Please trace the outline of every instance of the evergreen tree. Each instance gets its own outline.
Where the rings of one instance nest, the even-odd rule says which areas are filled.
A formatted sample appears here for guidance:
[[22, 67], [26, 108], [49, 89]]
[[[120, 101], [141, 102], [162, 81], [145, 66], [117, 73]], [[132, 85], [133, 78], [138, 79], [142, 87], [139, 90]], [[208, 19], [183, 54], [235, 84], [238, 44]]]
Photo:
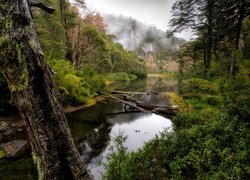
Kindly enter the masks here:
[[216, 7], [216, 4], [214, 0], [178, 0], [173, 6], [173, 17], [171, 21], [170, 20], [170, 25], [173, 27], [172, 32], [179, 32], [184, 30], [185, 29], [191, 29], [195, 32], [203, 32], [202, 34], [205, 39], [205, 43], [204, 64], [205, 72], [210, 68], [211, 62], [211, 52], [213, 44], [213, 37], [215, 24], [214, 23]]

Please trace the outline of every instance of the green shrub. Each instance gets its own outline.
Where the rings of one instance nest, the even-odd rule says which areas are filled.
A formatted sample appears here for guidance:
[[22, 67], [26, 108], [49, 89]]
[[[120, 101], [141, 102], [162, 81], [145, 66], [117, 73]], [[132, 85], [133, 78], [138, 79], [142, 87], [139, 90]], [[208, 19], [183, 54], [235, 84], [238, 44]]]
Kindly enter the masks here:
[[133, 74], [129, 74], [129, 77], [130, 81], [136, 80], [137, 78], [137, 76]]
[[89, 85], [85, 82], [81, 78], [76, 76], [72, 74], [66, 74], [62, 79], [62, 81], [59, 87], [60, 87], [61, 90], [64, 90], [63, 95], [66, 99], [67, 100], [69, 100], [74, 103], [84, 103], [90, 96], [91, 98], [91, 94], [89, 90]]
[[214, 105], [214, 106], [222, 104], [222, 98], [220, 96], [212, 95], [204, 95], [203, 97], [202, 95], [202, 100], [206, 103], [210, 105]]
[[86, 79], [88, 83], [89, 84], [92, 91], [93, 92], [97, 92], [105, 89], [106, 87], [105, 83], [105, 79], [104, 79], [103, 75], [97, 75], [97, 74], [93, 76], [88, 78], [89, 79]]
[[199, 96], [199, 98], [201, 94], [207, 94], [216, 95], [218, 92], [218, 88], [211, 82], [207, 80], [198, 78], [193, 78], [191, 79], [185, 80], [183, 84], [182, 91], [184, 95], [187, 94], [190, 96], [193, 95], [195, 98], [195, 96]]
[[[85, 103], [88, 98], [92, 97], [92, 94], [90, 85], [88, 84], [84, 78], [84, 74], [80, 71], [76, 71], [73, 67], [69, 61], [61, 60], [57, 61], [51, 61], [50, 64], [53, 71], [55, 72], [54, 77], [55, 80], [59, 90], [59, 92], [62, 98], [63, 104], [68, 105], [76, 105], [81, 103]], [[81, 76], [83, 77], [78, 77]]]
[[114, 80], [117, 81], [130, 81], [130, 79], [127, 73], [122, 72], [120, 73], [116, 73], [114, 77]]

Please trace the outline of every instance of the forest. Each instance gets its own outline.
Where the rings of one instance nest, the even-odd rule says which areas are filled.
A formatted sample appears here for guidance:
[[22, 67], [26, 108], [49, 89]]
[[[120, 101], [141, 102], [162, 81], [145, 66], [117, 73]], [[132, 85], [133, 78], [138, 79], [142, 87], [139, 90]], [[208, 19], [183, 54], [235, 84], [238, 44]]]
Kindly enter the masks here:
[[[166, 32], [129, 17], [111, 15], [89, 10], [84, 0], [69, 1], [65, 0], [54, 1], [50, 0], [29, 0], [11, 1], [2, 0], [0, 4], [0, 179], [119, 179], [123, 180], [142, 179], [250, 179], [250, 30], [250, 0], [175, 0], [172, 6], [172, 16]], [[119, 93], [116, 97], [113, 92], [122, 93], [123, 101], [129, 100], [134, 102], [133, 107], [150, 99], [157, 99], [157, 108], [140, 112], [131, 107], [127, 109], [110, 97], [120, 98]], [[9, 144], [18, 141], [27, 142], [21, 149], [22, 153], [16, 152], [12, 155], [12, 147], [6, 149]], [[155, 111], [161, 107], [178, 107], [178, 112], [167, 116]], [[175, 35], [186, 30], [192, 31], [192, 39], [185, 40]]]

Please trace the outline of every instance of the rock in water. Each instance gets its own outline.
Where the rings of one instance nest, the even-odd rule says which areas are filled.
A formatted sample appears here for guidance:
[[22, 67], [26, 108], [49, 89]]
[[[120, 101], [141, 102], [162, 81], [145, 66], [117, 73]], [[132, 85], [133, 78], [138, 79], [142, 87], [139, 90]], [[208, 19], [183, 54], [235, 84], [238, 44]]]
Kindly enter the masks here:
[[17, 158], [28, 153], [30, 150], [30, 143], [27, 141], [18, 140], [15, 140], [8, 142], [0, 145], [4, 152], [6, 157], [9, 158]]

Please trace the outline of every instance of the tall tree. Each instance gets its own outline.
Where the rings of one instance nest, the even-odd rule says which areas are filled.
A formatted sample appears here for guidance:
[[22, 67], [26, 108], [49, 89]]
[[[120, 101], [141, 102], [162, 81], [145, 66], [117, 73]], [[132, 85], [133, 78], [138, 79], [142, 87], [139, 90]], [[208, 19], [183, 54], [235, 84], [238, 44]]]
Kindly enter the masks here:
[[[61, 22], [65, 30], [66, 49], [66, 53], [65, 58], [69, 60], [73, 61], [72, 52], [72, 47], [70, 41], [69, 30], [77, 24], [78, 24], [78, 20], [76, 19], [80, 18], [77, 16], [79, 15], [78, 10], [77, 10], [71, 6], [70, 2], [67, 0], [59, 0], [59, 6], [61, 17]], [[78, 5], [80, 1], [81, 3], [82, 7], [83, 6], [85, 1], [79, 0], [75, 2], [77, 3]]]
[[172, 32], [180, 32], [186, 29], [191, 29], [195, 32], [198, 33], [198, 32], [202, 32], [205, 42], [205, 47], [204, 47], [206, 52], [204, 54], [204, 66], [205, 72], [210, 68], [211, 60], [211, 53], [213, 45], [214, 27], [214, 19], [216, 8], [216, 4], [214, 0], [177, 0], [173, 6], [173, 17], [171, 21], [170, 20], [170, 25], [173, 29], [172, 28]]
[[223, 46], [227, 45], [231, 50], [227, 50], [228, 53], [226, 53], [227, 58], [229, 58], [230, 62], [230, 76], [233, 77], [236, 73], [235, 71], [237, 70], [236, 65], [236, 61], [235, 52], [231, 49], [234, 49], [240, 51], [244, 51], [243, 38], [243, 22], [246, 17], [250, 15], [250, 0], [222, 0], [219, 4], [219, 9], [218, 13], [216, 17], [217, 34], [221, 34], [220, 35], [219, 41], [223, 42]]
[[104, 19], [99, 12], [91, 12], [87, 14], [85, 18], [85, 22], [94, 26], [102, 35], [106, 34], [106, 24], [104, 23]]
[[25, 121], [32, 149], [34, 159], [37, 164], [39, 175], [39, 179], [90, 179], [90, 176], [84, 165], [84, 163], [76, 149], [70, 135], [70, 132], [63, 109], [58, 99], [57, 91], [55, 87], [50, 69], [46, 63], [39, 43], [37, 37], [30, 12], [29, 3], [38, 6], [52, 13], [51, 8], [47, 8], [34, 1], [20, 0], [1, 0], [0, 5], [0, 69], [8, 83], [9, 88], [15, 97], [17, 106], [22, 117]]
[[219, 9], [218, 16], [216, 16], [217, 21], [216, 23], [219, 28], [218, 31], [223, 31], [224, 37], [226, 36], [227, 37], [229, 41], [231, 41], [234, 46], [235, 49], [240, 49], [240, 42], [243, 24], [243, 20], [248, 16], [250, 15], [250, 1], [248, 0], [222, 0], [219, 4]]

